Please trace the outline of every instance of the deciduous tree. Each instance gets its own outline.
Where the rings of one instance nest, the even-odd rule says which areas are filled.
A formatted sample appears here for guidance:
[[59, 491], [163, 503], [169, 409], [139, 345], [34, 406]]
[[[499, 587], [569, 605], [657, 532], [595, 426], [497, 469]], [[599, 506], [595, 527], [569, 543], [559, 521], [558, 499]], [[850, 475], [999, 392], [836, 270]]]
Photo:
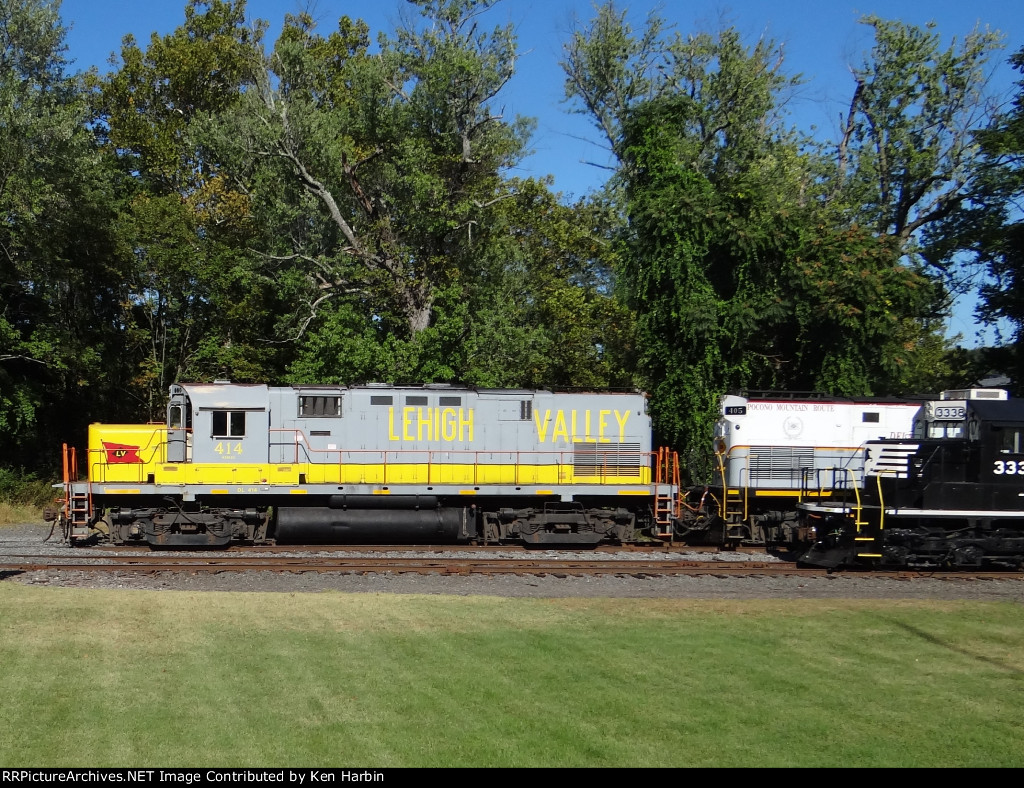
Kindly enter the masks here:
[[117, 334], [121, 270], [113, 232], [112, 174], [86, 126], [88, 115], [79, 82], [66, 74], [64, 31], [55, 4], [41, 0], [0, 0], [0, 303], [0, 459], [33, 468], [49, 460], [48, 469], [57, 467], [54, 456], [69, 433], [83, 430], [92, 413], [125, 411], [117, 402], [118, 390], [123, 381]]
[[426, 346], [420, 337], [438, 318], [438, 299], [448, 292], [458, 301], [465, 282], [472, 280], [483, 218], [488, 206], [512, 196], [502, 174], [523, 156], [529, 122], [505, 118], [496, 100], [515, 68], [515, 37], [510, 27], [483, 28], [481, 16], [493, 3], [489, 0], [420, 0], [421, 18], [379, 39], [380, 54], [370, 56], [367, 27], [343, 17], [336, 32], [321, 38], [308, 15], [288, 17], [281, 37], [265, 62], [259, 93], [247, 94], [235, 114], [221, 113], [212, 131], [225, 158], [234, 162], [238, 179], [257, 204], [254, 211], [279, 242], [265, 247], [301, 301], [294, 313], [291, 335], [339, 330], [350, 336], [315, 340], [346, 347], [357, 338], [394, 345], [395, 359], [403, 359], [393, 371], [428, 378], [455, 372], [422, 355]]
[[95, 126], [120, 165], [118, 227], [132, 264], [125, 282], [125, 351], [135, 365], [133, 388], [146, 404], [149, 418], [159, 418], [169, 382], [227, 376], [239, 381], [264, 380], [279, 372], [280, 347], [266, 340], [272, 335], [277, 292], [260, 256], [249, 247], [257, 234], [247, 194], [240, 190], [202, 137], [206, 118], [236, 106], [256, 82], [264, 24], [247, 22], [244, 0], [190, 0], [185, 6], [183, 24], [168, 35], [153, 34], [144, 50], [131, 35], [123, 40], [118, 67], [103, 78], [92, 77], [96, 115]]
[[[786, 125], [785, 102], [798, 80], [785, 74], [782, 47], [764, 38], [747, 47], [736, 30], [669, 36], [658, 17], [649, 18], [639, 37], [628, 28], [625, 15], [606, 3], [590, 27], [574, 38], [565, 61], [567, 94], [592, 116], [619, 160], [626, 219], [617, 282], [637, 313], [644, 384], [652, 390], [655, 422], [666, 438], [682, 448], [707, 445], [719, 394], [734, 388], [812, 388], [848, 395], [914, 393], [943, 379], [942, 299], [939, 246], [924, 249], [925, 232], [956, 208], [970, 191], [972, 159], [969, 130], [980, 116], [979, 67], [996, 40], [987, 33], [970, 37], [961, 52], [939, 53], [933, 40], [914, 28], [869, 18], [878, 38], [874, 55], [859, 72], [844, 137], [830, 146], [801, 137]], [[696, 455], [689, 467], [699, 477], [703, 459]]]

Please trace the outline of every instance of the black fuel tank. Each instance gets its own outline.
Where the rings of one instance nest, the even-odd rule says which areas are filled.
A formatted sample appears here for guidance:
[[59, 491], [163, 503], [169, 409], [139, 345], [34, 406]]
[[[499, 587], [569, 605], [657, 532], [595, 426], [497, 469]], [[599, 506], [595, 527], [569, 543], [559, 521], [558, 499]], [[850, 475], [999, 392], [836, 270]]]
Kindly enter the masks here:
[[375, 509], [311, 507], [279, 507], [276, 512], [275, 538], [278, 544], [451, 544], [471, 539], [475, 534], [475, 526], [467, 508], [391, 509]]

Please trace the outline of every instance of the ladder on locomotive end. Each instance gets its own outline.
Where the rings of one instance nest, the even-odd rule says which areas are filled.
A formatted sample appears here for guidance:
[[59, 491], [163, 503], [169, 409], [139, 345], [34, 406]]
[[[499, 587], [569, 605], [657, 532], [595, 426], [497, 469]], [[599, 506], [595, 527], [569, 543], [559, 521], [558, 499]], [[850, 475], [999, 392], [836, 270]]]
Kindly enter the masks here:
[[89, 536], [90, 528], [89, 523], [92, 511], [91, 492], [91, 484], [87, 484], [84, 488], [74, 483], [78, 481], [77, 455], [75, 448], [63, 444], [63, 476], [64, 492], [63, 515], [66, 539], [83, 539]]
[[680, 517], [682, 504], [678, 453], [661, 446], [656, 453], [655, 480], [654, 537], [661, 539], [667, 539], [670, 543], [674, 537], [674, 522]]

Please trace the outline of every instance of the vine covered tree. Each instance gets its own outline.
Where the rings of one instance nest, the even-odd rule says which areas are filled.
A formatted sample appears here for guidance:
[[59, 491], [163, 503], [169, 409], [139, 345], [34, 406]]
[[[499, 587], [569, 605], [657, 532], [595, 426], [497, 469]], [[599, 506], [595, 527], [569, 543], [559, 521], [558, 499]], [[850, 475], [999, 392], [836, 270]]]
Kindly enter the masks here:
[[637, 312], [642, 382], [652, 392], [656, 425], [674, 445], [699, 449], [689, 466], [695, 478], [703, 474], [699, 447], [707, 445], [719, 394], [734, 388], [818, 389], [848, 395], [915, 393], [942, 385], [949, 372], [941, 331], [945, 294], [942, 275], [948, 260], [929, 232], [973, 193], [970, 130], [985, 114], [979, 90], [983, 62], [999, 38], [987, 33], [969, 37], [962, 51], [939, 52], [933, 38], [912, 27], [868, 18], [877, 35], [873, 56], [859, 71], [844, 136], [832, 146], [803, 138], [786, 126], [785, 100], [799, 81], [784, 74], [782, 47], [763, 39], [748, 47], [731, 27], [715, 35], [668, 36], [659, 19], [651, 17], [637, 37], [611, 3], [601, 7], [592, 25], [573, 39], [565, 65], [567, 93], [592, 117], [621, 164], [616, 176], [625, 188], [621, 209], [627, 220], [617, 273], [622, 292]]

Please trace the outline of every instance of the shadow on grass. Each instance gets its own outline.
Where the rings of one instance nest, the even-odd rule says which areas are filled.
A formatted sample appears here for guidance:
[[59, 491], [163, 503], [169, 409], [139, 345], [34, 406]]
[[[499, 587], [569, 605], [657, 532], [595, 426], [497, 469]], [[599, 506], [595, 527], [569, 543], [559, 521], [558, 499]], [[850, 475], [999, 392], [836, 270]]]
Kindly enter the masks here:
[[905, 622], [888, 619], [890, 623], [923, 640], [952, 652], [975, 660], [1005, 671], [1019, 677], [1024, 676], [1024, 670], [999, 660], [976, 653], [964, 648], [952, 645], [923, 630]]

